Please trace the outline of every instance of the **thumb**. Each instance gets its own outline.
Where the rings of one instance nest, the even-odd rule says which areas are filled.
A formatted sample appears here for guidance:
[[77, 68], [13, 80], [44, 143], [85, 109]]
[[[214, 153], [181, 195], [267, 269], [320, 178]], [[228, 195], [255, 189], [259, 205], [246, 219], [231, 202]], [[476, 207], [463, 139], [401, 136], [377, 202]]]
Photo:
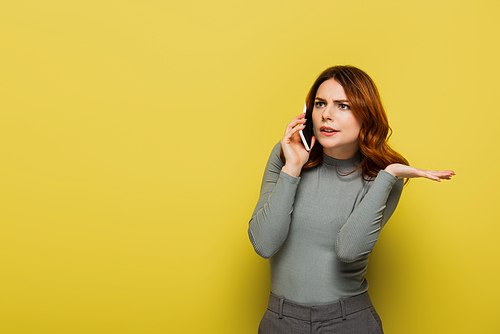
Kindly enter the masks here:
[[315, 136], [312, 136], [311, 139], [311, 147], [310, 147], [312, 151], [312, 147], [313, 148], [316, 141], [316, 140]]

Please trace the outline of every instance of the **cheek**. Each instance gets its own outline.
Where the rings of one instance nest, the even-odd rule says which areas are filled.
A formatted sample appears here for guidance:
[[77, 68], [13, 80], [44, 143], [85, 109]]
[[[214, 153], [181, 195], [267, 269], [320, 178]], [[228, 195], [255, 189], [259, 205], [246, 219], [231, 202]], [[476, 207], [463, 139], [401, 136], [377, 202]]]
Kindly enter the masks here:
[[358, 135], [361, 129], [361, 124], [360, 122], [356, 120], [353, 124], [353, 127], [354, 131], [358, 133]]
[[321, 120], [322, 119], [318, 118], [318, 113], [315, 113], [314, 110], [311, 116], [313, 124], [313, 130], [316, 131], [316, 129], [318, 126], [319, 123], [320, 125]]
[[356, 133], [356, 135], [359, 135], [362, 125], [361, 121], [359, 121], [356, 117], [355, 119], [354, 115], [350, 121], [351, 125], [350, 125], [353, 131], [353, 133]]
[[317, 109], [313, 109], [311, 116], [311, 117], [313, 120], [313, 122], [316, 122], [317, 121], [319, 116], [318, 117], [319, 113], [315, 110]]
[[360, 127], [356, 124], [357, 125], [353, 127], [352, 134], [353, 137], [358, 138], [360, 133]]

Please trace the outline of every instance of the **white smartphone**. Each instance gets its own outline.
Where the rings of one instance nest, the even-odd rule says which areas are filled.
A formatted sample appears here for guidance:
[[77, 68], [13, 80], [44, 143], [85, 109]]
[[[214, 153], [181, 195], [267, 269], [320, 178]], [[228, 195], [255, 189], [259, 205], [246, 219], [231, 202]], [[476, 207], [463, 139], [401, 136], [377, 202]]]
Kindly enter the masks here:
[[[313, 134], [312, 124], [312, 120], [307, 119], [305, 124], [305, 128], [304, 129], [299, 131], [300, 136], [303, 144], [306, 150], [310, 152], [311, 146], [311, 142]], [[303, 113], [305, 114], [307, 110], [307, 106], [308, 105], [304, 104]]]

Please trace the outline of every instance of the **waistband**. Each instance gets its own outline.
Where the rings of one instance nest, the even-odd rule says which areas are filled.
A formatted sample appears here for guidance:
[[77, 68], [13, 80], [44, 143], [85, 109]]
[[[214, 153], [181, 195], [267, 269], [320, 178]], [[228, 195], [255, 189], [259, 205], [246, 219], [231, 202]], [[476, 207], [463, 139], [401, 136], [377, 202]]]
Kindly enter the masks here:
[[279, 297], [271, 293], [268, 305], [268, 309], [273, 312], [278, 313], [280, 318], [284, 316], [295, 318], [301, 320], [313, 322], [318, 321], [325, 321], [337, 318], [342, 318], [345, 320], [347, 315], [355, 313], [368, 308], [372, 306], [370, 298], [367, 292], [365, 293], [335, 302], [330, 304], [313, 306], [307, 306], [295, 303]]

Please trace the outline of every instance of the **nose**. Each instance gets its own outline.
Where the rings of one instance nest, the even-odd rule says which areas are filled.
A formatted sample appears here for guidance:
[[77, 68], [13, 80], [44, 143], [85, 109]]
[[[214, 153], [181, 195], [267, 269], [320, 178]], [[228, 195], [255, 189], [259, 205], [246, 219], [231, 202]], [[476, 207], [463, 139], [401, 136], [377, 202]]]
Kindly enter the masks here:
[[325, 121], [333, 121], [333, 110], [332, 112], [331, 108], [329, 104], [324, 110], [322, 116], [322, 120]]

